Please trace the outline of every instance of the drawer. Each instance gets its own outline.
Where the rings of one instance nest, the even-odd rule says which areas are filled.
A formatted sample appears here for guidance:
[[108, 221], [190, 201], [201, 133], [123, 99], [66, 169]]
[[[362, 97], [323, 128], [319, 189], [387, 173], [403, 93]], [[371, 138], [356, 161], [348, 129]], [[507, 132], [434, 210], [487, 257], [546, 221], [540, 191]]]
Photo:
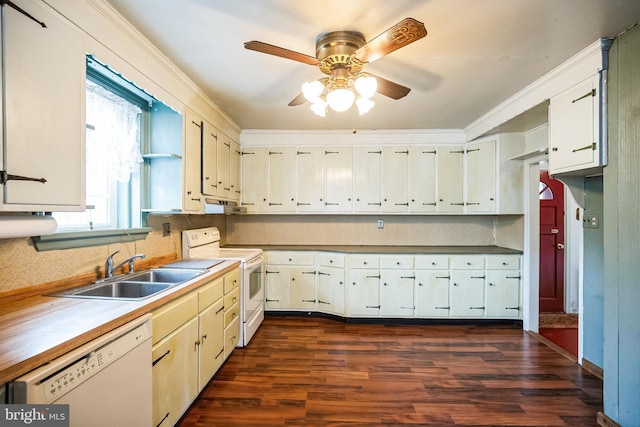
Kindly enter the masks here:
[[295, 251], [269, 251], [266, 256], [267, 264], [290, 265], [315, 265], [315, 255], [313, 252]]
[[239, 288], [235, 288], [234, 290], [229, 293], [225, 295], [224, 300], [225, 311], [227, 311], [230, 307], [239, 302], [240, 294], [240, 290]]
[[413, 255], [381, 255], [380, 258], [380, 268], [385, 269], [413, 269]]
[[223, 293], [224, 287], [223, 285], [224, 281], [222, 277], [204, 285], [198, 289], [198, 311], [201, 311], [215, 302], [219, 299], [223, 297]]
[[485, 269], [485, 257], [482, 255], [456, 255], [450, 257], [451, 269]]
[[183, 297], [167, 304], [152, 312], [152, 343], [154, 344], [162, 339], [198, 314], [198, 296], [197, 292], [193, 292]]
[[319, 266], [332, 267], [344, 268], [345, 260], [345, 256], [341, 254], [325, 253], [317, 255], [317, 261]]
[[239, 318], [240, 310], [240, 305], [241, 304], [237, 303], [228, 308], [225, 304], [224, 322], [224, 326], [226, 327], [230, 325], [233, 321], [238, 319]]
[[376, 269], [379, 268], [379, 256], [375, 255], [349, 255], [348, 259], [349, 267], [358, 269], [367, 268], [369, 269], [374, 268]]
[[234, 289], [239, 287], [240, 281], [240, 271], [241, 270], [237, 269], [232, 272], [224, 276], [224, 293], [226, 294]]
[[437, 256], [425, 255], [423, 256], [417, 256], [414, 258], [415, 268], [418, 269], [432, 269], [445, 270], [449, 269], [449, 256]]
[[507, 269], [520, 270], [520, 255], [487, 255], [486, 258], [486, 269]]
[[224, 354], [225, 360], [227, 359], [237, 345], [239, 341], [240, 337], [240, 323], [237, 318], [229, 324], [229, 326], [225, 327], [224, 334], [224, 340], [225, 338], [224, 347]]

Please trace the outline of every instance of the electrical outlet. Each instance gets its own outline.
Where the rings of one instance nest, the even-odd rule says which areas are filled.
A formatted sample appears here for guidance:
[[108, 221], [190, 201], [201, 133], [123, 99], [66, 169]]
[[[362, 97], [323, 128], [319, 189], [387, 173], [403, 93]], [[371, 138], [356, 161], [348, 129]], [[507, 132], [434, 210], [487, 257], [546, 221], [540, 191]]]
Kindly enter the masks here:
[[162, 223], [162, 236], [165, 237], [170, 236], [170, 223]]
[[384, 220], [380, 219], [377, 222], [377, 228], [379, 229], [383, 229], [384, 227]]

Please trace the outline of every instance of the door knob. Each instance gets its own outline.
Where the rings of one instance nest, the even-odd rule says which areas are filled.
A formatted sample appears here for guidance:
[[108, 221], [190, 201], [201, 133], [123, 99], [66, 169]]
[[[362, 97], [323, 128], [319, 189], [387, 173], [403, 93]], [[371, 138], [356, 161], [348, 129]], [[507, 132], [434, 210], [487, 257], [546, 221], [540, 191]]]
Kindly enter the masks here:
[[556, 245], [558, 250], [564, 250], [565, 246], [563, 243], [559, 243]]

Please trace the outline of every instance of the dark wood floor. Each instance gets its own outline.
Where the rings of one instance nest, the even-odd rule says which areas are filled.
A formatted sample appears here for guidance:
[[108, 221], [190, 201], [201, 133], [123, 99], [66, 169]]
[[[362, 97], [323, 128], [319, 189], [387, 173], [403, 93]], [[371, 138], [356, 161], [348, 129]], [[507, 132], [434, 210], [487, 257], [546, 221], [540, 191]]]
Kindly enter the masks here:
[[348, 324], [341, 321], [321, 318], [268, 316], [249, 346], [235, 351], [184, 417], [179, 426], [477, 426], [596, 426], [596, 413], [602, 409], [602, 381], [514, 326], [405, 325], [389, 326], [366, 324]]

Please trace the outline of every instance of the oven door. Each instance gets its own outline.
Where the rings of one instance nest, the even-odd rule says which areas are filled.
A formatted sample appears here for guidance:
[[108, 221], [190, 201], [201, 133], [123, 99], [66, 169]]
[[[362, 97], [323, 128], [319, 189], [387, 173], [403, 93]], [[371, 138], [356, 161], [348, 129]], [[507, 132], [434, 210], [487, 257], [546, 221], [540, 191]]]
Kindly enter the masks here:
[[261, 255], [246, 263], [243, 272], [243, 284], [244, 286], [242, 299], [244, 303], [243, 314], [243, 322], [248, 322], [258, 313], [264, 311], [264, 280], [265, 274], [264, 261], [264, 257]]

